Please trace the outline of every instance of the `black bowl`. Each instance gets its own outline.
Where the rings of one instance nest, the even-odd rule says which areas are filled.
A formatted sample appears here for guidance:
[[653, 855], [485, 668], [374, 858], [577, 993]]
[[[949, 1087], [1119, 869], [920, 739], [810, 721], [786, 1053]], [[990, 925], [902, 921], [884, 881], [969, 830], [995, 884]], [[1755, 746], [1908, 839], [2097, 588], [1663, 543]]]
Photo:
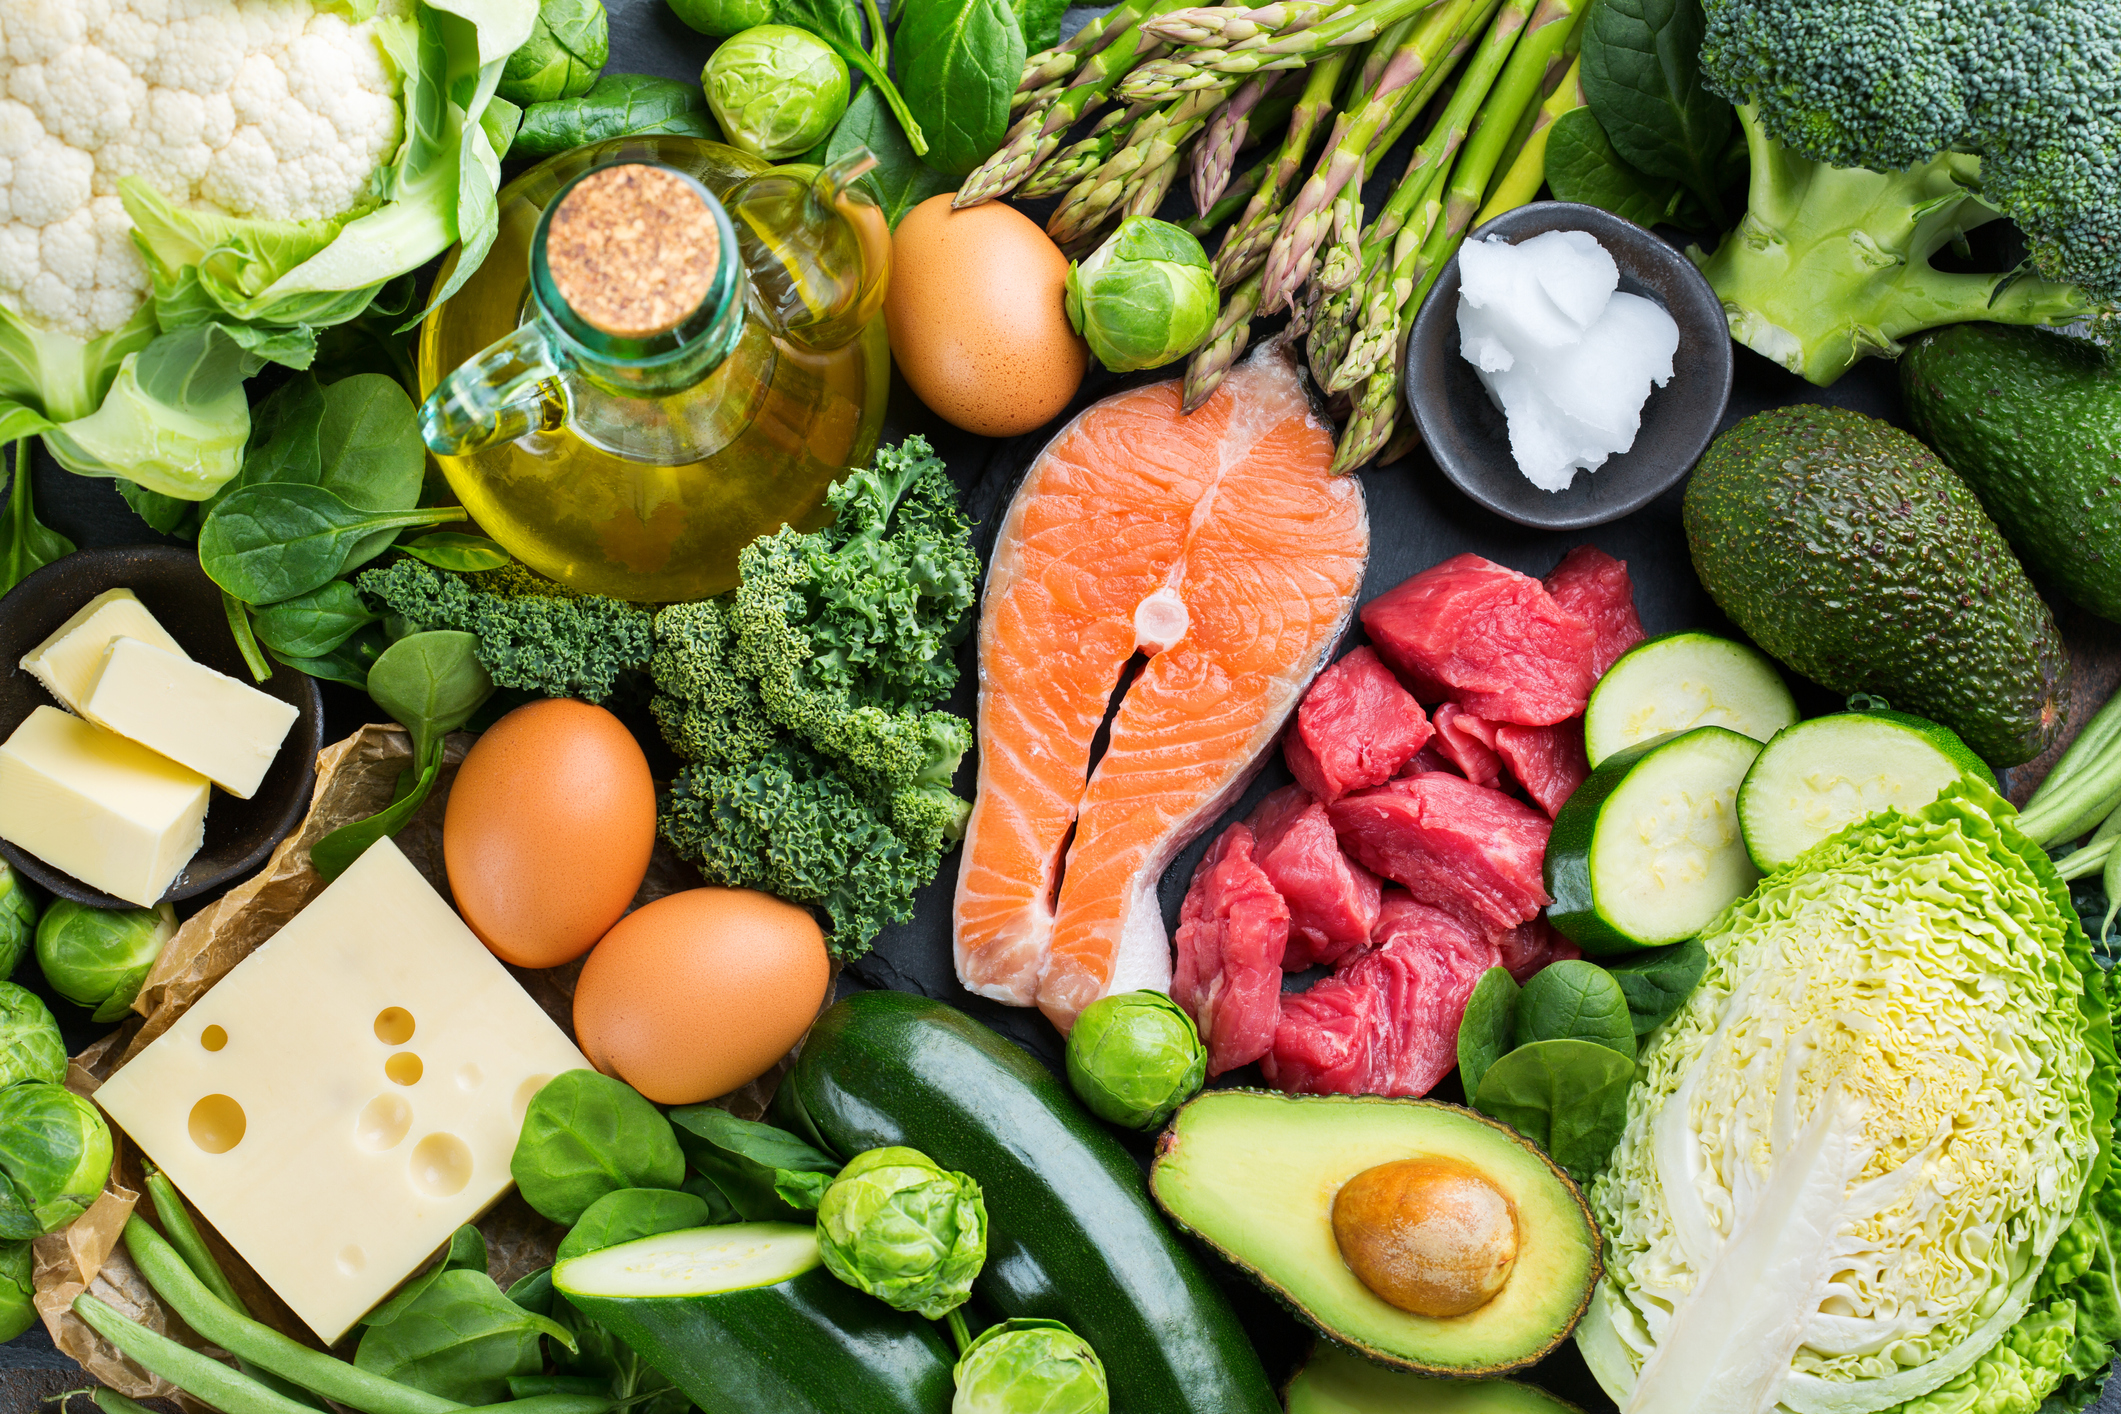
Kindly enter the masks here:
[[1544, 492], [1522, 476], [1511, 453], [1504, 417], [1459, 349], [1458, 312], [1461, 274], [1456, 256], [1445, 268], [1415, 322], [1407, 351], [1404, 384], [1408, 404], [1431, 454], [1447, 477], [1475, 502], [1516, 523], [1541, 529], [1576, 530], [1609, 522], [1643, 507], [1683, 478], [1713, 439], [1730, 393], [1734, 360], [1722, 305], [1703, 276], [1684, 255], [1648, 230], [1593, 206], [1549, 201], [1512, 209], [1477, 228], [1468, 239], [1498, 235], [1513, 244], [1557, 228], [1588, 231], [1611, 253], [1619, 270], [1619, 290], [1653, 300], [1670, 312], [1680, 332], [1672, 380], [1650, 393], [1634, 445], [1591, 472], [1579, 472], [1566, 491]]
[[[18, 662], [91, 599], [112, 588], [129, 588], [192, 659], [240, 681], [253, 682], [230, 629], [219, 590], [200, 567], [192, 549], [163, 546], [94, 548], [71, 554], [29, 575], [0, 601], [0, 739], [4, 739], [38, 706], [59, 705]], [[276, 662], [272, 678], [256, 687], [295, 706], [300, 714], [254, 796], [245, 801], [215, 787], [208, 809], [202, 847], [173, 881], [163, 901], [183, 900], [228, 884], [257, 867], [307, 814], [315, 782], [315, 762], [324, 734], [322, 697], [315, 679]], [[88, 886], [7, 841], [0, 841], [0, 855], [22, 874], [55, 895], [97, 907], [130, 908], [135, 905]]]

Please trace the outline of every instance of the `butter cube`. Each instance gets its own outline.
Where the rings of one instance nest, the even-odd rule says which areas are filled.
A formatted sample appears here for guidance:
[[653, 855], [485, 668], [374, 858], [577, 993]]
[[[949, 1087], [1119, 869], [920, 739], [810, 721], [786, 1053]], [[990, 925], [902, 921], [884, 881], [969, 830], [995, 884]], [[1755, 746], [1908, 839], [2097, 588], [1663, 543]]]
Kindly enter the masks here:
[[0, 747], [0, 836], [89, 885], [143, 907], [156, 904], [201, 845], [211, 785], [205, 776], [122, 737], [50, 706], [38, 706]]
[[196, 771], [245, 800], [254, 794], [299, 713], [297, 707], [214, 670], [131, 637], [121, 636], [110, 643], [99, 674], [79, 710], [84, 717]]
[[78, 713], [99, 673], [109, 644], [120, 635], [135, 638], [182, 659], [188, 657], [129, 589], [122, 588], [99, 594], [21, 660], [19, 666], [37, 680], [64, 707]]
[[509, 1189], [511, 1158], [529, 1099], [554, 1075], [589, 1063], [386, 837], [368, 848], [354, 864], [96, 1092], [100, 1105], [322, 1340], [334, 1342], [450, 1237]]

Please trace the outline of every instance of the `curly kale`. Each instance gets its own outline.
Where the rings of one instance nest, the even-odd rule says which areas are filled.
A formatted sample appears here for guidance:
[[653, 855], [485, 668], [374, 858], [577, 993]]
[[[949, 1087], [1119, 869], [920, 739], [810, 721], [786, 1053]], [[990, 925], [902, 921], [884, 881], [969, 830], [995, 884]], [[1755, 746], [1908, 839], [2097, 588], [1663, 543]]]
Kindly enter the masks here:
[[642, 607], [603, 597], [578, 595], [517, 565], [481, 574], [443, 571], [411, 558], [400, 558], [387, 566], [362, 572], [354, 581], [360, 591], [418, 630], [447, 629], [471, 632], [479, 638], [479, 658], [497, 685], [551, 697], [576, 697], [600, 704], [618, 689], [623, 673], [646, 668], [655, 648], [652, 613]]
[[731, 597], [669, 607], [656, 616], [652, 711], [670, 746], [690, 763], [675, 781], [662, 824], [667, 839], [719, 883], [763, 889], [822, 909], [831, 920], [834, 949], [844, 957], [864, 952], [884, 923], [910, 918], [912, 892], [935, 876], [942, 852], [961, 836], [969, 805], [951, 790], [953, 774], [973, 741], [969, 722], [933, 707], [958, 681], [953, 651], [969, 628], [979, 564], [952, 483], [923, 438], [878, 451], [875, 469], [848, 475], [828, 495], [837, 519], [827, 530], [806, 534], [787, 529], [754, 542], [740, 555], [741, 584]]

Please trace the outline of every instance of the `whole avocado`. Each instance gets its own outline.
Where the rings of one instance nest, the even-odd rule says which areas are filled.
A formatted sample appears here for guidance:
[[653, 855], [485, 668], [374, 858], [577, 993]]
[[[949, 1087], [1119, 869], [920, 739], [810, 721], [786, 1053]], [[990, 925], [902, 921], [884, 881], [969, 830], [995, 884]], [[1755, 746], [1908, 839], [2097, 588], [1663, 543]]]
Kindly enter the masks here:
[[2121, 621], [2121, 377], [2100, 346], [2045, 329], [1964, 323], [1933, 332], [1912, 343], [1898, 364], [1905, 405], [1915, 430], [1970, 486], [2032, 573], [2082, 607], [2109, 620]]
[[2033, 758], [2048, 746], [2068, 715], [2071, 670], [2053, 617], [1969, 487], [1917, 439], [1891, 425], [1846, 409], [1800, 404], [1756, 414], [1719, 436], [1694, 472], [1684, 497], [1683, 522], [1696, 572], [1721, 609], [1765, 651], [1834, 692], [1867, 691], [1950, 727], [1991, 765], [2011, 766]]

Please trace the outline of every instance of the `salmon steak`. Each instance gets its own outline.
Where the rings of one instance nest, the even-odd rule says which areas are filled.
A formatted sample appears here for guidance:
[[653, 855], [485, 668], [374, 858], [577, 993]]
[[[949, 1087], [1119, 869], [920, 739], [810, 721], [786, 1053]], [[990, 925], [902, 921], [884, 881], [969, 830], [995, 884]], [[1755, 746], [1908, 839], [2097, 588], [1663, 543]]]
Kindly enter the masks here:
[[[982, 597], [979, 646], [979, 784], [964, 841], [953, 919], [956, 972], [970, 991], [1015, 1005], [1037, 1004], [1064, 1033], [1084, 1006], [1113, 991], [1171, 987], [1172, 961], [1157, 886], [1170, 861], [1242, 793], [1351, 622], [1367, 561], [1370, 533], [1360, 481], [1329, 475], [1333, 432], [1314, 410], [1285, 343], [1272, 339], [1240, 366], [1196, 413], [1182, 415], [1178, 380], [1121, 392], [1084, 410], [1049, 443], [1030, 467], [1001, 524]], [[1108, 745], [1092, 770], [1093, 744], [1135, 656], [1144, 659], [1111, 716]]]

